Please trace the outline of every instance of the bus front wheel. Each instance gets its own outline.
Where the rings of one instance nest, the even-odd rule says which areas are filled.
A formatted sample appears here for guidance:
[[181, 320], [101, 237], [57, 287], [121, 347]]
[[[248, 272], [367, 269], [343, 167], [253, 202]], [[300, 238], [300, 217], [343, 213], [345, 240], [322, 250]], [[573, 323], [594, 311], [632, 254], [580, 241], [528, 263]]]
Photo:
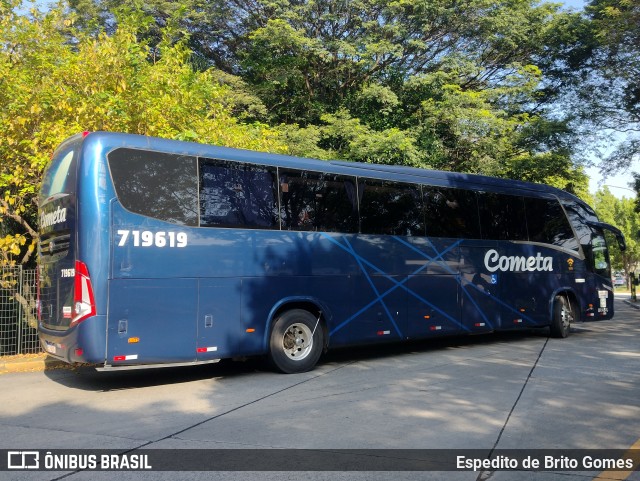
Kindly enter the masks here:
[[569, 335], [570, 325], [573, 320], [573, 315], [571, 303], [567, 297], [559, 295], [555, 297], [553, 317], [550, 329], [551, 336], [555, 338], [565, 338]]
[[323, 350], [323, 330], [319, 321], [310, 312], [299, 309], [294, 309], [282, 313], [275, 321], [271, 332], [269, 348], [269, 360], [278, 370], [284, 373], [299, 373], [311, 370], [317, 362]]

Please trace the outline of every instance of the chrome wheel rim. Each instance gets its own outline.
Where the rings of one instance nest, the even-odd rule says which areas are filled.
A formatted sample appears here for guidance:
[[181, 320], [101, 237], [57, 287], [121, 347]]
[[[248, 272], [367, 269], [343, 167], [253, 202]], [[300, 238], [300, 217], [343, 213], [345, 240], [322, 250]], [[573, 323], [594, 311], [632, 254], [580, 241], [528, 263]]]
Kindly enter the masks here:
[[572, 316], [571, 311], [564, 303], [562, 307], [560, 314], [561, 323], [563, 328], [567, 328], [569, 327], [572, 320]]
[[300, 361], [306, 358], [311, 353], [313, 344], [313, 333], [309, 327], [302, 323], [295, 323], [287, 328], [283, 335], [282, 344], [283, 351], [287, 356], [290, 359], [294, 361]]

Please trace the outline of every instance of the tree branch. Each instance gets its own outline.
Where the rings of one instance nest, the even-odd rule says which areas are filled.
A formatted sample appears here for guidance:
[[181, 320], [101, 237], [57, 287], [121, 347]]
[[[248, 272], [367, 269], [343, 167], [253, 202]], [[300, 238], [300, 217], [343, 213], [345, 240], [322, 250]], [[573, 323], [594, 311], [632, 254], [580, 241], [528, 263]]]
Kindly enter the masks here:
[[22, 226], [24, 227], [27, 232], [32, 238], [36, 239], [38, 238], [38, 234], [26, 221], [23, 217], [16, 213], [12, 211], [8, 202], [3, 199], [0, 199], [0, 205], [5, 209], [5, 215], [14, 220]]

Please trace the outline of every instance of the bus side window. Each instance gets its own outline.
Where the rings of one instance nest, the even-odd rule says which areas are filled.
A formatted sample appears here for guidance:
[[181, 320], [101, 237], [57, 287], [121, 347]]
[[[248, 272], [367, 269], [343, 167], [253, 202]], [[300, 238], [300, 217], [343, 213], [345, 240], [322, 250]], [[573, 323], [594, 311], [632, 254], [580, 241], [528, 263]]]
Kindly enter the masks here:
[[132, 212], [180, 225], [194, 226], [198, 225], [197, 202], [197, 176], [196, 159], [193, 157], [138, 149], [120, 148], [108, 153], [108, 163], [118, 199], [124, 208]]
[[360, 213], [361, 233], [366, 234], [379, 234], [409, 236], [424, 236], [424, 211], [422, 205], [420, 186], [386, 181], [359, 178], [360, 200]]
[[283, 230], [337, 232], [354, 233], [358, 232], [358, 217], [355, 178], [333, 174], [284, 169], [279, 170], [280, 179], [281, 221]]
[[594, 272], [608, 278], [612, 277], [611, 276], [610, 268], [608, 260], [608, 254], [606, 241], [603, 233], [594, 229], [591, 239], [591, 243], [593, 260], [593, 265], [592, 265]]
[[557, 200], [538, 198], [530, 198], [526, 197], [525, 199], [527, 226], [530, 241], [550, 244], [576, 251], [579, 250], [578, 242], [570, 225], [564, 211]]
[[480, 231], [477, 201], [475, 192], [461, 189], [427, 186], [423, 186], [423, 192], [426, 232], [426, 236], [476, 239], [480, 239]]
[[479, 192], [478, 199], [482, 237], [483, 239], [502, 240], [528, 240], [525, 213], [524, 199], [520, 196], [485, 192]]
[[279, 229], [279, 223], [277, 211], [276, 169], [268, 167], [242, 163], [222, 161], [213, 159], [200, 159], [200, 225], [207, 227], [224, 227], [270, 229]]
[[[570, 222], [578, 237], [579, 243], [583, 246], [588, 246], [591, 241], [592, 229], [586, 224], [591, 221], [598, 222], [597, 216], [593, 213], [588, 211], [582, 206], [575, 201], [562, 203], [566, 211]], [[588, 249], [585, 249], [585, 256], [586, 254]]]

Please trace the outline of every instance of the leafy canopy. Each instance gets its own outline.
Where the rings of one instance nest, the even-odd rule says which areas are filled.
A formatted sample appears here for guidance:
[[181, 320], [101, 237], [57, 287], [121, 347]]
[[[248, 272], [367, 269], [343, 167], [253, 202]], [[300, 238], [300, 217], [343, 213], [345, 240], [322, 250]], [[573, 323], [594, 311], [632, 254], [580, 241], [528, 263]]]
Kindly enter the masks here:
[[146, 41], [137, 39], [151, 26], [150, 18], [135, 11], [120, 10], [117, 30], [111, 35], [81, 31], [74, 27], [74, 17], [66, 14], [60, 5], [45, 14], [33, 11], [28, 15], [17, 13], [19, 3], [3, 1], [0, 13], [0, 131], [0, 210], [1, 216], [0, 263], [24, 263], [31, 260], [37, 242], [36, 224], [37, 194], [42, 173], [55, 147], [65, 138], [82, 131], [119, 131], [283, 153], [286, 149], [277, 131], [260, 123], [240, 124], [234, 116], [230, 87], [221, 83], [213, 71], [194, 71], [189, 61], [190, 52], [183, 41], [175, 42], [163, 39], [152, 49]]
[[[187, 34], [195, 66], [212, 65], [228, 74], [239, 76], [265, 108], [253, 110], [258, 119], [285, 131], [291, 152], [319, 157], [401, 164], [512, 177], [522, 175], [580, 192], [586, 180], [570, 159], [573, 142], [564, 119], [555, 119], [547, 109], [551, 95], [546, 87], [547, 52], [560, 50], [556, 38], [564, 39], [563, 31], [576, 15], [560, 11], [558, 5], [530, 0], [491, 1], [487, 0], [396, 0], [315, 1], [267, 0], [183, 0], [176, 2], [149, 0], [142, 7], [154, 20], [154, 28], [149, 33], [152, 43], [167, 24], [177, 25], [179, 31]], [[118, 23], [110, 11], [117, 2], [135, 6], [139, 0], [70, 0], [86, 29], [95, 28], [96, 17], [109, 29]], [[554, 131], [545, 127], [552, 122], [559, 125]], [[539, 172], [554, 172], [551, 178]], [[564, 142], [557, 142], [561, 131]]]

